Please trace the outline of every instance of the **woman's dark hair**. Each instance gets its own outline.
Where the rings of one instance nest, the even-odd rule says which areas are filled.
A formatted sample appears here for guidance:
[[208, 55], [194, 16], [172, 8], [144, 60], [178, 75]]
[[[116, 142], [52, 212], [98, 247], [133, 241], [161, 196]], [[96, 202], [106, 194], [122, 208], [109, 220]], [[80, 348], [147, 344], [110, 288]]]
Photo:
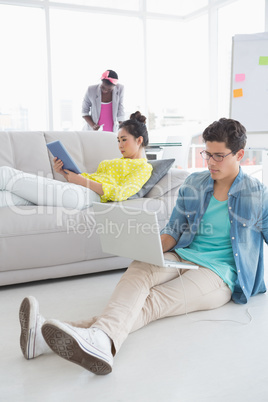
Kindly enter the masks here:
[[246, 130], [244, 126], [239, 122], [232, 119], [222, 118], [217, 121], [215, 121], [206, 128], [203, 133], [203, 138], [204, 142], [214, 142], [212, 141], [220, 142], [224, 142], [227, 148], [231, 150], [234, 155], [241, 149], [245, 148], [247, 136], [246, 135]]
[[124, 121], [119, 125], [119, 129], [124, 128], [128, 133], [132, 135], [136, 138], [138, 138], [141, 136], [143, 137], [143, 141], [142, 146], [145, 147], [148, 145], [149, 139], [147, 128], [145, 122], [146, 124], [146, 117], [142, 115], [139, 111], [135, 111], [137, 112], [131, 114], [129, 120]]
[[[108, 77], [116, 79], [118, 79], [118, 75], [115, 71], [111, 70], [107, 70], [109, 73]], [[107, 79], [102, 79], [102, 82], [107, 85], [114, 86], [114, 84], [110, 81]]]

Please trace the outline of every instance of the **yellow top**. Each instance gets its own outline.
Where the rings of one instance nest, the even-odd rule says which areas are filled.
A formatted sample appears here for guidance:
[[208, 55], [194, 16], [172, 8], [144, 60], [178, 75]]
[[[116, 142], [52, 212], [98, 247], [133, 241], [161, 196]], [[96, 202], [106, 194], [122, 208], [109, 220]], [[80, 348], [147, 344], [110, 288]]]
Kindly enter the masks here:
[[152, 170], [152, 165], [148, 163], [146, 158], [136, 159], [122, 158], [102, 161], [99, 165], [96, 172], [92, 174], [82, 173], [83, 177], [102, 183], [102, 188], [104, 193], [101, 197], [101, 202], [114, 201], [122, 201], [127, 199], [138, 192], [151, 176]]

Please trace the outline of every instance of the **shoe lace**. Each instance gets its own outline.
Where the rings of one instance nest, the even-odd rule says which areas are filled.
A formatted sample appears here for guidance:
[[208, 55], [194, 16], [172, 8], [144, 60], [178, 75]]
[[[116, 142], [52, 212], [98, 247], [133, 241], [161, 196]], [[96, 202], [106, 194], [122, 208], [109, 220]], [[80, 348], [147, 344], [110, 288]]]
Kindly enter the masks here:
[[85, 329], [79, 328], [79, 331], [81, 335], [85, 340], [93, 345], [95, 344], [95, 333], [99, 330], [96, 328], [91, 328]]

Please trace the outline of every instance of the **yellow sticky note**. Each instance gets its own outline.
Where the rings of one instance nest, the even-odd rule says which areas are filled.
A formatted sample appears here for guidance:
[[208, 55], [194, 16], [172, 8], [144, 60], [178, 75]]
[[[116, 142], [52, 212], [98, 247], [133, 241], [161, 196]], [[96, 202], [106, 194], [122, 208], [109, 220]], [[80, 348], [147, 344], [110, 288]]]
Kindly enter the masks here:
[[238, 97], [242, 97], [243, 96], [243, 92], [242, 88], [238, 88], [240, 89], [235, 89], [233, 90], [233, 94], [234, 98]]

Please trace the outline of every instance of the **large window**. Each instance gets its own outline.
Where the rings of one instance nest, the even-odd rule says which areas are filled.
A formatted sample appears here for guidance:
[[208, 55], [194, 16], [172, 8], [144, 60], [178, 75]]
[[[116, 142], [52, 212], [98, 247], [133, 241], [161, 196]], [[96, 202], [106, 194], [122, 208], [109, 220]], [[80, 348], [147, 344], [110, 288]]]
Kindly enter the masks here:
[[47, 62], [45, 28], [45, 18], [43, 10], [37, 8], [19, 7], [14, 6], [0, 5], [0, 26], [1, 48], [0, 79], [0, 130], [39, 130], [47, 127]]
[[231, 58], [232, 35], [259, 32], [265, 30], [265, 6], [268, 0], [165, 0], [22, 0], [0, 0], [1, 61], [0, 66], [0, 130], [80, 130], [84, 123], [81, 114], [81, 104], [88, 86], [100, 82], [100, 76], [107, 69], [113, 69], [118, 73], [120, 82], [125, 85], [125, 100], [126, 116], [138, 108], [149, 117], [149, 128], [153, 130], [197, 122], [229, 115]]
[[51, 49], [52, 71], [53, 104], [54, 130], [82, 129], [84, 122], [81, 116], [82, 101], [88, 86], [100, 83], [101, 74], [107, 69], [111, 69], [117, 72], [119, 77], [119, 82], [125, 86], [125, 102], [126, 116], [138, 109], [145, 110], [144, 93], [145, 80], [144, 75], [144, 53], [141, 20], [134, 17], [102, 15], [85, 12], [78, 12], [55, 9], [51, 11], [50, 19], [51, 25]]
[[208, 30], [207, 15], [184, 22], [179, 23], [172, 21], [166, 22], [155, 20], [150, 20], [147, 25], [148, 29], [147, 59], [148, 73], [147, 82], [148, 100], [151, 128], [157, 128], [160, 126], [177, 125], [184, 121], [203, 119], [208, 119], [209, 103], [208, 89], [209, 83], [208, 79], [209, 75], [208, 68]]
[[138, 10], [139, 6], [139, 0], [113, 0], [111, 3], [111, 0], [49, 0], [52, 2], [62, 3], [66, 3], [80, 5], [97, 7], [110, 8], [122, 9], [133, 10]]
[[151, 12], [155, 12], [157, 13], [174, 15], [175, 14], [179, 16], [184, 16], [194, 12], [208, 5], [208, 0], [181, 0], [177, 1], [171, 0], [147, 0], [147, 10]]

